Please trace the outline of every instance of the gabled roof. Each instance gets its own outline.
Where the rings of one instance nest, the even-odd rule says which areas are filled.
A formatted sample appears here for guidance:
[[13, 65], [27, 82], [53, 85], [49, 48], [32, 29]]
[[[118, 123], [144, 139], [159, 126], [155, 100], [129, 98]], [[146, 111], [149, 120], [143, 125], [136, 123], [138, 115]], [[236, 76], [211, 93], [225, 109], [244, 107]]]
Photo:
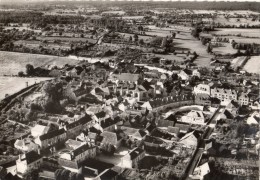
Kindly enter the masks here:
[[77, 155], [81, 154], [89, 149], [91, 149], [95, 148], [95, 146], [89, 143], [90, 144], [85, 144], [81, 146], [74, 150], [73, 149], [73, 153], [74, 157], [79, 156]]
[[49, 132], [49, 133], [41, 135], [40, 137], [39, 135], [39, 139], [42, 141], [48, 139], [50, 139], [54, 137], [58, 136], [62, 134], [65, 134], [65, 129], [63, 128], [58, 130], [57, 130]]
[[92, 119], [90, 115], [86, 114], [86, 115], [78, 120], [67, 125], [66, 128], [67, 130], [75, 128], [75, 127], [83, 125], [91, 121]]
[[31, 151], [27, 153], [26, 153], [21, 156], [21, 161], [26, 161], [28, 165], [29, 164], [30, 164], [42, 158], [42, 156], [41, 156], [37, 153], [35, 151]]
[[106, 116], [106, 112], [102, 111], [100, 112], [99, 112], [95, 114], [97, 118], [104, 118]]
[[49, 131], [49, 127], [47, 126], [45, 126], [37, 124], [37, 125], [32, 128], [31, 131], [34, 131], [41, 135], [45, 134]]
[[136, 82], [139, 78], [139, 74], [124, 73], [122, 73], [115, 76], [119, 79], [117, 80], [125, 81]]
[[108, 170], [101, 175], [100, 174], [100, 179], [103, 180], [107, 180], [112, 179], [118, 175], [118, 173], [110, 169], [108, 169]]
[[109, 143], [113, 145], [116, 145], [118, 141], [117, 134], [112, 132], [104, 131], [105, 132], [101, 133], [101, 135], [103, 138], [102, 143]]
[[140, 148], [137, 147], [135, 148], [129, 153], [131, 160], [135, 159], [137, 157], [144, 152], [144, 150]]

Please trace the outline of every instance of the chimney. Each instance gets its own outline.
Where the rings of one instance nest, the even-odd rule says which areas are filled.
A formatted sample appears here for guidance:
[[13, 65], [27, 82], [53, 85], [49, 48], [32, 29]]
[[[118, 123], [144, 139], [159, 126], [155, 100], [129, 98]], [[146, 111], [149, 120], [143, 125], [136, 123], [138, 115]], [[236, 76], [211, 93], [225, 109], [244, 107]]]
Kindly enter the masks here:
[[38, 147], [37, 152], [40, 156], [41, 154], [41, 152], [39, 148]]
[[21, 161], [21, 154], [19, 154], [19, 161]]

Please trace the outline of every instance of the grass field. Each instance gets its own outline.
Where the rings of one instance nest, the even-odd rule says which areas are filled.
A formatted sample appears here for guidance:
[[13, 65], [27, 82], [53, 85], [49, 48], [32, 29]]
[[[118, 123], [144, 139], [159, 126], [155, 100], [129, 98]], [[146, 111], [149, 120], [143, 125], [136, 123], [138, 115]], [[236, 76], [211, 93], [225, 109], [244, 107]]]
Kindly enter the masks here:
[[260, 74], [260, 56], [252, 56], [247, 62], [244, 67], [244, 68], [247, 72]]
[[66, 64], [76, 64], [79, 62], [77, 61], [67, 57], [61, 57], [45, 55], [41, 55], [22, 53], [8, 52], [0, 51], [0, 75], [17, 75], [19, 71], [21, 71], [25, 72], [25, 68], [26, 64], [31, 64], [35, 67], [45, 67], [51, 65], [55, 65], [59, 67], [60, 67]]

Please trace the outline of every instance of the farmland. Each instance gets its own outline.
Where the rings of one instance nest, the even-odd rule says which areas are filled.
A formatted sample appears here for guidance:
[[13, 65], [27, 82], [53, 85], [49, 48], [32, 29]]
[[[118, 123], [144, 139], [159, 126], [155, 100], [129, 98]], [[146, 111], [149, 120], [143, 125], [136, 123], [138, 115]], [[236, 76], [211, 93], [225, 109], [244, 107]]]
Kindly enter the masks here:
[[244, 67], [244, 68], [247, 72], [260, 74], [260, 56], [252, 56], [247, 62]]
[[70, 58], [66, 57], [62, 57], [45, 55], [41, 55], [22, 53], [6, 52], [0, 51], [0, 66], [1, 64], [0, 71], [0, 75], [17, 75], [19, 71], [21, 71], [25, 72], [25, 68], [26, 64], [31, 64], [35, 67], [46, 67], [55, 65], [59, 67], [61, 67], [66, 64], [76, 64], [77, 62], [76, 60], [72, 61]]
[[4, 98], [6, 94], [10, 94], [9, 95], [17, 92], [21, 90], [26, 87], [26, 83], [28, 83], [29, 86], [35, 84], [33, 83], [38, 83], [42, 81], [44, 81], [49, 79], [51, 78], [38, 78], [40, 77], [34, 78], [29, 78], [11, 77], [0, 77], [0, 100]]

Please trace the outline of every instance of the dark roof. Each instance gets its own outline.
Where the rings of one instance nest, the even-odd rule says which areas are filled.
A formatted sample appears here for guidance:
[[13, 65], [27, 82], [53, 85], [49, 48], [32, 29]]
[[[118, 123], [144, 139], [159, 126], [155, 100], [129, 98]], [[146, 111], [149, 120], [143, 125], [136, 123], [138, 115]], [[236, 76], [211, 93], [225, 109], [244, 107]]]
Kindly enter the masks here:
[[135, 159], [137, 157], [142, 153], [144, 152], [144, 150], [140, 148], [136, 147], [138, 148], [136, 148], [129, 153], [131, 160]]
[[170, 115], [166, 118], [164, 119], [167, 120], [177, 122], [176, 116], [173, 114]]
[[112, 179], [118, 175], [118, 173], [110, 169], [109, 169], [104, 173], [100, 176], [100, 179], [103, 180], [108, 180]]
[[70, 129], [71, 129], [78, 126], [83, 125], [91, 121], [92, 119], [90, 115], [86, 114], [85, 116], [76, 121], [71, 123], [66, 126], [67, 130]]
[[29, 152], [25, 154], [24, 155], [24, 159], [22, 154], [22, 158], [21, 161], [25, 161], [23, 160], [27, 161], [27, 164], [31, 164], [31, 163], [36, 161], [42, 158], [42, 156], [41, 156], [37, 153], [35, 151], [31, 151]]
[[58, 130], [57, 130], [49, 132], [49, 133], [41, 135], [40, 137], [39, 135], [39, 139], [42, 141], [47, 139], [51, 139], [52, 138], [60, 135], [65, 133], [65, 129], [63, 128]]
[[188, 69], [184, 69], [183, 71], [188, 75], [192, 75], [192, 71]]
[[102, 112], [99, 112], [95, 114], [97, 118], [103, 118], [107, 115], [106, 114], [104, 111], [100, 111]]
[[80, 154], [81, 154], [89, 149], [92, 149], [96, 147], [90, 144], [85, 144], [81, 146], [73, 151], [74, 153], [74, 157], [79, 155]]

